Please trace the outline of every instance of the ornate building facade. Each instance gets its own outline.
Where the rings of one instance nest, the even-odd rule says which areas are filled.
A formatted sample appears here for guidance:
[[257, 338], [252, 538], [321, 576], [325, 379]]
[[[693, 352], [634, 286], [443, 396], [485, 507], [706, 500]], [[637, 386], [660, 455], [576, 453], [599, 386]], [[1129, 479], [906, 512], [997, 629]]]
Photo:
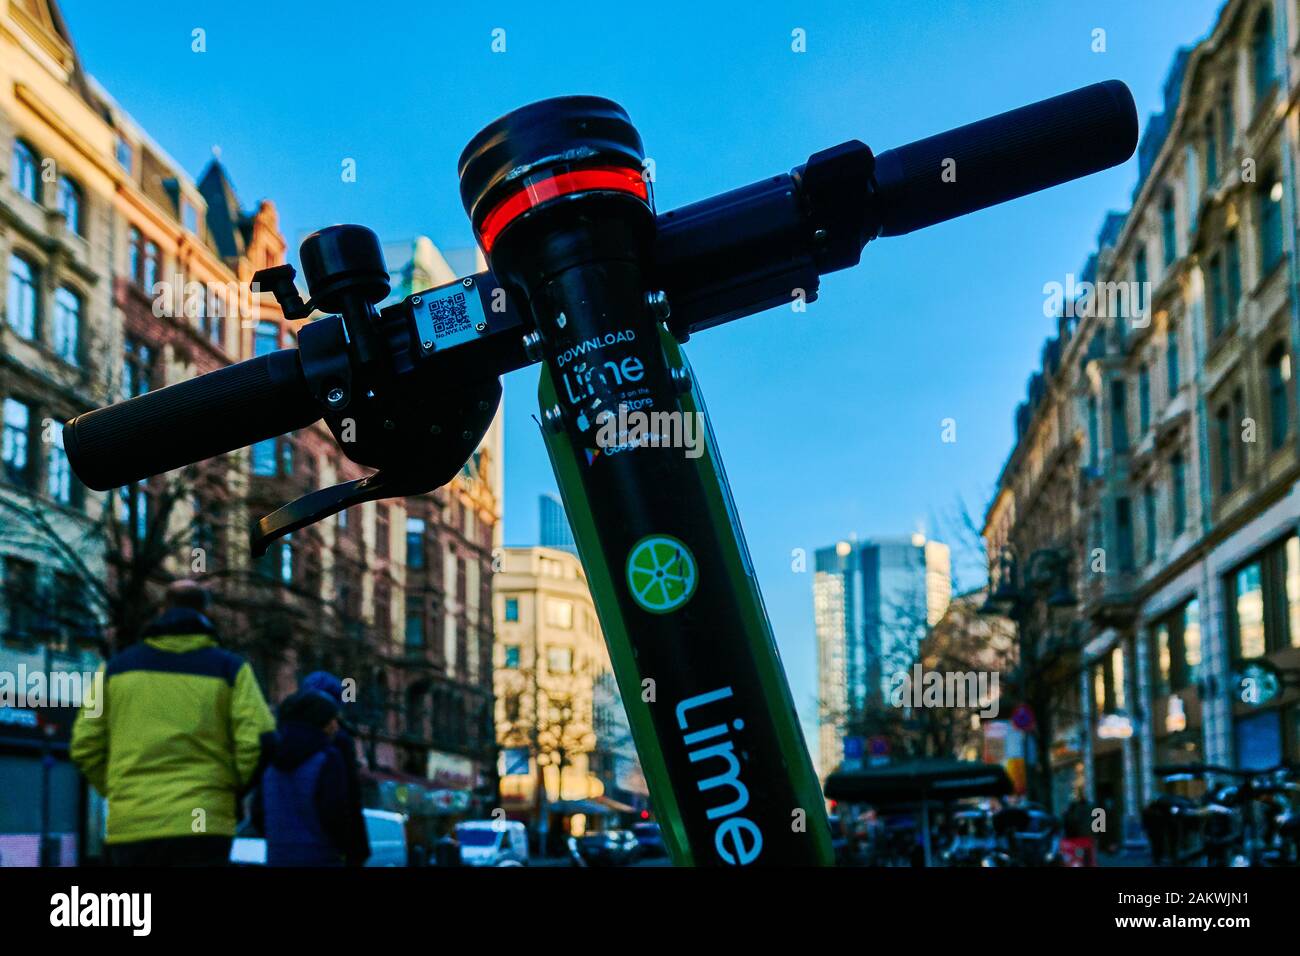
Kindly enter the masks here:
[[1160, 765], [1200, 762], [1259, 768], [1300, 759], [1300, 693], [1283, 679], [1300, 665], [1300, 433], [1293, 373], [1300, 320], [1296, 159], [1300, 122], [1300, 9], [1285, 0], [1227, 0], [1207, 37], [1177, 55], [1166, 84], [1164, 112], [1149, 119], [1139, 149], [1139, 179], [1129, 211], [1107, 216], [1096, 253], [1058, 311], [1057, 327], [1016, 417], [1016, 440], [984, 522], [994, 587], [1015, 562], [1042, 548], [1066, 554], [1079, 607], [1070, 621], [1057, 624], [1075, 651], [1061, 674], [1053, 761], [1059, 798], [1073, 790], [1122, 817], [1127, 837], [1136, 837], [1140, 809], [1161, 791]]

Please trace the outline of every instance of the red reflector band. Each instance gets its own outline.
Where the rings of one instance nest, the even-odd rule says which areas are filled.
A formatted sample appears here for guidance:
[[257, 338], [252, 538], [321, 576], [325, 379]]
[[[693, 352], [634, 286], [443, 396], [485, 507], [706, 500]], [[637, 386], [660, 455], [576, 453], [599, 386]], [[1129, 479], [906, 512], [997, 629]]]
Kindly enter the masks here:
[[561, 196], [590, 191], [612, 191], [629, 193], [649, 203], [647, 186], [639, 170], [617, 167], [594, 167], [560, 173], [551, 177], [525, 184], [520, 190], [503, 200], [485, 216], [480, 232], [480, 239], [485, 253], [489, 253], [502, 230], [520, 215], [550, 200]]

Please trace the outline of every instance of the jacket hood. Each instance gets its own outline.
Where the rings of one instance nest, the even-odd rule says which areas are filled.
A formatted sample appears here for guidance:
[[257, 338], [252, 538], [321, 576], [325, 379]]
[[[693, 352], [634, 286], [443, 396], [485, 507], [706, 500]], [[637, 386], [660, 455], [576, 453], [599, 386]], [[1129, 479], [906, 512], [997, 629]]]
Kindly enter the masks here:
[[209, 618], [200, 612], [186, 608], [173, 608], [164, 612], [147, 627], [143, 635], [146, 638], [174, 635], [201, 635], [215, 636], [215, 629]]
[[321, 730], [312, 726], [294, 721], [282, 721], [274, 754], [270, 763], [280, 770], [291, 771], [298, 767], [315, 754], [331, 746], [331, 739]]

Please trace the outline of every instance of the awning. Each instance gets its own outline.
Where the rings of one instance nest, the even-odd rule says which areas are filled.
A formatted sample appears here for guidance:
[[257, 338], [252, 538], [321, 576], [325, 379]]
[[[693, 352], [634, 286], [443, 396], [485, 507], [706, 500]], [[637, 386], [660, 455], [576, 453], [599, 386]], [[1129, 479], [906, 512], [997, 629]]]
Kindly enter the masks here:
[[870, 804], [876, 806], [905, 803], [945, 801], [984, 796], [1001, 796], [1012, 792], [1012, 783], [1002, 765], [968, 761], [932, 759], [906, 761], [849, 771], [838, 770], [827, 778], [824, 790], [826, 798], [845, 802]]
[[605, 797], [588, 799], [555, 801], [546, 804], [547, 811], [566, 816], [579, 813], [591, 816], [607, 816], [619, 811], [605, 804]]

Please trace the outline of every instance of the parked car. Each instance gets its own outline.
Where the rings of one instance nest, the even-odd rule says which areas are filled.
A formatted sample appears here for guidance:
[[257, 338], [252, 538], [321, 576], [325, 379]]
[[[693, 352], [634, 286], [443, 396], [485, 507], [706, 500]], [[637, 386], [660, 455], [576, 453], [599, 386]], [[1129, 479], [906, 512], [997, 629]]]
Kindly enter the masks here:
[[505, 820], [477, 820], [461, 822], [456, 828], [456, 836], [460, 846], [461, 861], [464, 865], [479, 867], [524, 866], [528, 864], [529, 854], [527, 830], [522, 822]]
[[663, 858], [668, 856], [661, 829], [658, 823], [648, 822], [635, 824], [632, 829], [637, 842], [638, 856], [642, 858]]
[[406, 831], [406, 817], [402, 814], [388, 811], [367, 809], [364, 812], [371, 853], [365, 865], [369, 867], [404, 867], [410, 864]]
[[576, 840], [576, 852], [587, 865], [595, 866], [627, 865], [636, 859], [638, 845], [636, 836], [629, 830], [612, 830], [586, 834]]
[[[368, 808], [363, 810], [371, 851], [366, 867], [404, 867], [409, 865], [407, 842], [405, 830], [406, 818], [403, 814]], [[240, 827], [232, 844], [230, 859], [231, 864], [246, 866], [265, 866], [267, 858], [266, 840], [255, 831], [250, 824], [246, 823]]]

